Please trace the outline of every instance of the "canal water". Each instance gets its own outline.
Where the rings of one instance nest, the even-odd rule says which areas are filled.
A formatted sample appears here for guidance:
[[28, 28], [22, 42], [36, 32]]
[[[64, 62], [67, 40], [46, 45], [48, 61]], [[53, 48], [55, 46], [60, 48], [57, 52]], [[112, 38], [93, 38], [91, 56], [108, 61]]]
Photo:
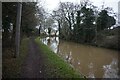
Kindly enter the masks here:
[[59, 37], [45, 37], [47, 38], [42, 38], [41, 41], [45, 44], [49, 46], [51, 50], [52, 50], [57, 54], [60, 56], [67, 62], [71, 65], [77, 70], [81, 73], [85, 75], [90, 78], [117, 78], [119, 77], [118, 73], [119, 69], [118, 64], [119, 59], [118, 57], [120, 56], [118, 56], [120, 52], [118, 51], [102, 48], [96, 48], [98, 47], [84, 45], [72, 42], [62, 41], [64, 40], [59, 40]]

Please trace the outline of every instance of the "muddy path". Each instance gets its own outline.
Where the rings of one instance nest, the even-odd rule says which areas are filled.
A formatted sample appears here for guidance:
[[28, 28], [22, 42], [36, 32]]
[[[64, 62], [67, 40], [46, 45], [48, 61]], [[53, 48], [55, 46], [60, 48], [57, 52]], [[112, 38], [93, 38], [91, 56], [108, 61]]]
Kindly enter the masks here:
[[45, 76], [44, 62], [44, 58], [45, 58], [38, 46], [35, 42], [33, 36], [31, 39], [30, 37], [29, 46], [28, 44], [29, 49], [28, 53], [22, 66], [21, 73], [20, 74], [21, 76], [19, 77], [24, 78], [44, 78]]

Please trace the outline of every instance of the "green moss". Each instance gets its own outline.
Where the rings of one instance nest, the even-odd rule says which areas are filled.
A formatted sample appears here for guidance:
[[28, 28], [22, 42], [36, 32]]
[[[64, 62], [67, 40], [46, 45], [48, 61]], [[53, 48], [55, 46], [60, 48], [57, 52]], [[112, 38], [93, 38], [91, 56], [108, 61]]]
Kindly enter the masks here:
[[78, 73], [80, 72], [77, 72], [66, 62], [61, 58], [55, 54], [52, 50], [49, 49], [51, 48], [49, 48], [40, 41], [40, 38], [36, 38], [35, 40], [37, 44], [38, 44], [40, 48], [43, 52], [46, 57], [46, 62], [45, 60], [46, 67], [48, 74], [47, 72], [47, 77], [52, 78], [50, 77], [54, 77], [55, 79], [55, 77], [60, 78], [80, 78], [84, 77], [80, 74]]
[[20, 54], [18, 58], [13, 58], [13, 51], [10, 50], [13, 48], [7, 49], [6, 49], [5, 53], [4, 51], [5, 56], [3, 56], [3, 66], [2, 64], [3, 68], [2, 66], [3, 70], [1, 71], [3, 71], [2, 76], [3, 74], [3, 78], [16, 78], [20, 77], [21, 66], [27, 53], [28, 53], [28, 44], [29, 40], [30, 39], [26, 38], [22, 40], [21, 43], [20, 50]]

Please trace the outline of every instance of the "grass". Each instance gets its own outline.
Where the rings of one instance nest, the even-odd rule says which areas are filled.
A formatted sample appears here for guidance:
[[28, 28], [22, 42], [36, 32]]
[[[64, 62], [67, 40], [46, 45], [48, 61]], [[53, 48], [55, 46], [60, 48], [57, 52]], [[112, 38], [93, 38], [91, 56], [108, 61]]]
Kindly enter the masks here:
[[41, 42], [39, 37], [35, 39], [35, 41], [39, 46], [42, 51], [46, 57], [46, 61], [45, 61], [47, 72], [48, 72], [47, 75], [48, 78], [82, 78], [85, 76], [82, 75], [74, 69], [66, 62], [61, 58], [54, 53], [53, 51], [48, 48], [49, 47], [45, 45]]
[[19, 78], [20, 76], [21, 66], [24, 60], [24, 59], [26, 56], [28, 52], [28, 45], [29, 39], [28, 38], [24, 38], [21, 42], [20, 50], [20, 54], [18, 58], [13, 58], [13, 51], [10, 50], [13, 48], [6, 49], [4, 53], [3, 51], [3, 62], [2, 65], [3, 63], [2, 67], [3, 65], [2, 69], [3, 67], [2, 74], [3, 76], [1, 77], [6, 78]]

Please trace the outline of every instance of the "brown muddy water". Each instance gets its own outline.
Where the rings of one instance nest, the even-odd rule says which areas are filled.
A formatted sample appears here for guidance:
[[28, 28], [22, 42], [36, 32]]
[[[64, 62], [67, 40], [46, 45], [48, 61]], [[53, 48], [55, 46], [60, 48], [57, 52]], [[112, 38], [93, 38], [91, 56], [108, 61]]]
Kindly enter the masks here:
[[98, 47], [84, 45], [72, 42], [62, 41], [64, 40], [59, 40], [59, 38], [57, 37], [45, 37], [47, 38], [42, 38], [41, 41], [45, 44], [49, 46], [51, 50], [52, 50], [57, 54], [60, 56], [72, 66], [81, 73], [90, 78], [119, 78], [120, 76], [118, 74], [119, 69], [118, 64], [119, 59], [118, 57], [120, 56], [118, 56], [120, 52], [118, 51], [102, 48], [96, 48]]

